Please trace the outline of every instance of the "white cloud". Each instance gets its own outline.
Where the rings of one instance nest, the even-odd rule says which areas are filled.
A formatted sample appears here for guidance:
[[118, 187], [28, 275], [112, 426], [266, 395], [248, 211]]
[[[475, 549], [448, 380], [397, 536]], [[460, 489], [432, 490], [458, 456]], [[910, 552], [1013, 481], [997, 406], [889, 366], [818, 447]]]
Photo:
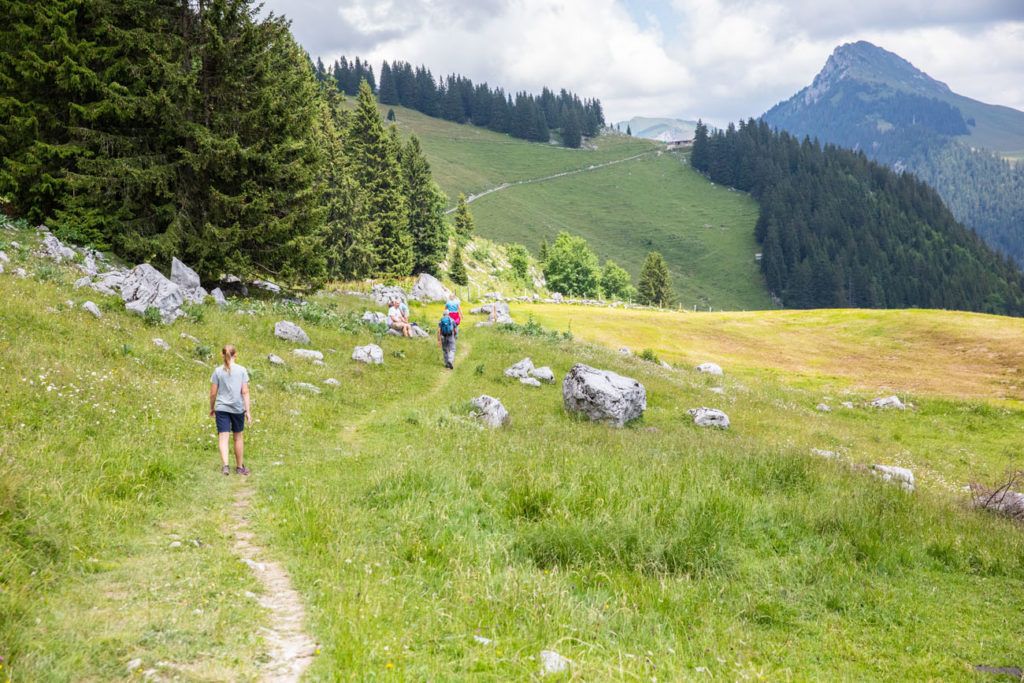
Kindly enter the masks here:
[[716, 123], [757, 115], [810, 82], [837, 44], [864, 39], [897, 53], [963, 95], [1024, 109], [1024, 4], [1017, 0], [906, 0], [862, 0], [840, 4], [808, 0], [666, 0], [658, 6], [635, 0], [267, 0], [268, 9], [292, 16], [297, 37], [313, 53], [329, 61], [343, 54], [368, 58], [377, 70], [384, 59], [426, 64], [436, 76], [456, 72], [512, 91], [567, 87], [584, 97], [600, 97], [610, 122], [636, 115], [702, 116]]

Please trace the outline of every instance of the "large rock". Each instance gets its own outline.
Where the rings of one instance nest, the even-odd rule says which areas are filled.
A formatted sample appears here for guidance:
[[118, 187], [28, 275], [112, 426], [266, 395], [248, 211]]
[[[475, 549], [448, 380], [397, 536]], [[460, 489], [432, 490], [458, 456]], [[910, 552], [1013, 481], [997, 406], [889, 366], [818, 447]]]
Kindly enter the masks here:
[[370, 344], [365, 346], [359, 346], [355, 347], [351, 356], [353, 360], [369, 364], [383, 364], [384, 356], [382, 348], [374, 344]]
[[140, 264], [130, 271], [120, 284], [120, 292], [128, 310], [143, 316], [149, 308], [157, 308], [164, 323], [169, 324], [182, 314], [180, 308], [184, 300], [182, 289], [149, 264]]
[[590, 420], [606, 422], [617, 427], [622, 427], [625, 423], [642, 416], [646, 408], [646, 391], [644, 386], [634, 379], [622, 376], [610, 371], [597, 369], [583, 364], [576, 364], [563, 379], [563, 401], [567, 411], [584, 413]]
[[915, 491], [915, 479], [911, 470], [896, 466], [890, 466], [875, 464], [871, 466], [872, 473], [884, 480], [899, 484], [904, 489], [911, 492]]
[[199, 275], [192, 269], [177, 258], [178, 257], [172, 257], [171, 274], [170, 280], [176, 284], [184, 290], [193, 290], [201, 287], [201, 283]]
[[65, 260], [71, 260], [77, 257], [76, 252], [62, 243], [57, 237], [51, 234], [47, 233], [42, 242], [40, 251], [40, 255], [53, 260], [59, 263]]
[[710, 362], [706, 362], [697, 366], [696, 369], [699, 372], [716, 376], [723, 376], [723, 371], [719, 365]]
[[510, 423], [511, 419], [509, 414], [499, 399], [486, 395], [482, 395], [470, 400], [474, 410], [474, 416], [486, 426], [490, 428], [499, 428]]
[[274, 332], [275, 336], [283, 340], [295, 343], [309, 344], [310, 339], [303, 329], [296, 324], [289, 321], [280, 321], [275, 324]]
[[395, 299], [404, 302], [407, 300], [407, 295], [401, 287], [393, 286], [386, 286], [381, 284], [377, 284], [372, 287], [370, 296], [376, 304], [383, 306], [387, 306], [389, 302]]
[[387, 324], [387, 316], [382, 312], [365, 311], [361, 319], [362, 321], [369, 324], [376, 324], [380, 325]]
[[687, 412], [692, 416], [695, 425], [703, 427], [713, 427], [723, 429], [728, 429], [730, 425], [730, 421], [727, 415], [720, 410], [704, 407], [689, 409]]
[[85, 285], [100, 293], [107, 295], [116, 295], [120, 292], [121, 287], [128, 275], [128, 271], [115, 270], [111, 270], [98, 275], [96, 279], [86, 276], [75, 282], [76, 289]]
[[410, 293], [410, 298], [417, 301], [426, 302], [446, 301], [452, 296], [452, 292], [445, 287], [438, 279], [427, 273], [421, 273], [418, 277]]
[[512, 378], [525, 378], [529, 376], [531, 372], [535, 369], [533, 364], [531, 358], [527, 357], [508, 368], [504, 372], [505, 376]]
[[221, 288], [217, 287], [210, 292], [210, 295], [218, 306], [224, 306], [228, 304], [227, 300]]
[[308, 349], [294, 349], [292, 352], [294, 356], [309, 360], [316, 360], [323, 361], [324, 355], [322, 352]]
[[906, 406], [896, 395], [878, 398], [871, 401], [870, 406], [875, 408], [904, 410]]

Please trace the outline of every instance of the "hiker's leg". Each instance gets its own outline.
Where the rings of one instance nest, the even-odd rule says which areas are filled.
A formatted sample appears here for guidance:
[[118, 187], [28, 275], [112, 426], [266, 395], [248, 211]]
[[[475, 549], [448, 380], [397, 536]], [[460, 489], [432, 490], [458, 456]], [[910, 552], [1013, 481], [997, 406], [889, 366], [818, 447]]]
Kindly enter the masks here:
[[223, 467], [228, 465], [228, 458], [229, 440], [230, 432], [220, 432], [218, 435], [218, 444]]
[[[233, 434], [234, 440], [234, 450], [237, 467], [242, 467], [243, 465], [244, 441], [243, 432], [237, 432]], [[225, 458], [225, 464], [227, 464], [226, 457]]]

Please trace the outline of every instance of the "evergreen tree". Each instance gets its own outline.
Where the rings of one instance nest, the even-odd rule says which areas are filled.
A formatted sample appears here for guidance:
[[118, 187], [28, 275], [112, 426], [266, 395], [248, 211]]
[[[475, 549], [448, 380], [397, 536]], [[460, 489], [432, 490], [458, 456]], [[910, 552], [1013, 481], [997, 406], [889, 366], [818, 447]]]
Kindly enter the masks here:
[[408, 228], [408, 212], [403, 190], [403, 182], [397, 146], [391, 135], [385, 130], [369, 83], [360, 83], [356, 107], [350, 117], [346, 146], [352, 175], [363, 196], [360, 205], [368, 234], [372, 236], [372, 261], [360, 265], [354, 274], [360, 278], [375, 274], [389, 276], [405, 276], [411, 274], [414, 264], [413, 241]]
[[385, 61], [381, 67], [380, 78], [379, 100], [381, 104], [394, 105], [399, 104], [398, 92], [391, 66]]
[[601, 272], [600, 286], [603, 296], [608, 299], [629, 300], [635, 297], [636, 293], [628, 272], [611, 260], [607, 260]]
[[628, 136], [632, 136], [632, 133], [631, 128], [629, 124], [627, 124], [626, 135]]
[[453, 218], [453, 226], [457, 239], [463, 242], [467, 241], [472, 238], [475, 231], [475, 225], [472, 215], [469, 210], [467, 201], [465, 195], [460, 193], [457, 206]]
[[407, 205], [409, 209], [409, 231], [412, 237], [414, 260], [414, 272], [436, 272], [438, 264], [444, 257], [448, 243], [448, 227], [444, 218], [445, 197], [431, 176], [430, 167], [416, 136], [411, 136], [402, 149], [401, 162]]
[[456, 244], [452, 257], [448, 271], [449, 277], [455, 284], [462, 286], [468, 285], [468, 275], [463, 260], [461, 247]]
[[543, 264], [547, 261], [549, 252], [549, 248], [547, 240], [543, 239], [540, 244], [539, 251], [538, 261]]
[[694, 169], [704, 173], [708, 172], [710, 165], [710, 156], [708, 130], [707, 126], [700, 120], [698, 120], [695, 131], [694, 140], [691, 153], [691, 164]]
[[581, 131], [578, 117], [575, 111], [570, 110], [562, 116], [565, 122], [562, 129], [563, 144], [567, 147], [572, 148], [579, 148], [582, 143]]
[[389, 122], [395, 122], [396, 120], [396, 116], [393, 108], [389, 108], [386, 116], [386, 120]]
[[657, 252], [650, 252], [646, 258], [641, 271], [638, 287], [638, 298], [643, 304], [663, 307], [671, 304], [673, 300], [670, 274], [666, 263], [662, 255]]
[[560, 232], [550, 249], [543, 267], [548, 289], [570, 296], [589, 297], [596, 296], [599, 290], [600, 274], [599, 261], [584, 238], [564, 232]]

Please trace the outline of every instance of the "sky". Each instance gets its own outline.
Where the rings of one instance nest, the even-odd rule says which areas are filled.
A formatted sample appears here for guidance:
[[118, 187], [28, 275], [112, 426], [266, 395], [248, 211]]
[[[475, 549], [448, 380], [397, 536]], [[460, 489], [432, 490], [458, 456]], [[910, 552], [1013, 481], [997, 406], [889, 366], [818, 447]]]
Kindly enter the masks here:
[[850, 3], [819, 0], [512, 0], [265, 0], [264, 11], [289, 16], [296, 38], [314, 58], [321, 57], [326, 64], [343, 55], [368, 59], [378, 75], [383, 59], [425, 64], [437, 76], [454, 72], [511, 91], [567, 88], [583, 97], [599, 97], [609, 123], [637, 116], [700, 117], [716, 125], [757, 115], [808, 85], [837, 45], [863, 39], [895, 52], [958, 93], [980, 100], [1024, 110], [1024, 0], [858, 0]]

